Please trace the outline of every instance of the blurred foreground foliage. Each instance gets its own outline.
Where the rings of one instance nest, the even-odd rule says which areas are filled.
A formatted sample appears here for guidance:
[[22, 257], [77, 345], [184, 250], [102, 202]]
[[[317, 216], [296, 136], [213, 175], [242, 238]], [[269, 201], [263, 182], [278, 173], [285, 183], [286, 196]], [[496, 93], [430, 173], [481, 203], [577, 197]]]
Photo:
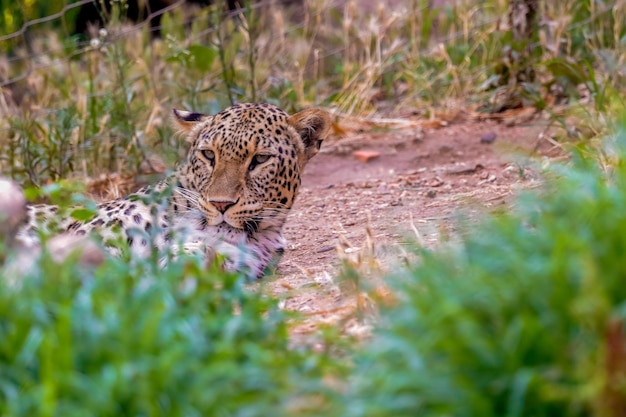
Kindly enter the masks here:
[[335, 415], [350, 416], [551, 416], [626, 416], [626, 163], [626, 135], [622, 132], [600, 155], [583, 149], [575, 151], [571, 166], [559, 168], [550, 173], [541, 192], [525, 195], [511, 214], [494, 217], [468, 233], [461, 243], [448, 250], [434, 252], [420, 251], [421, 262], [396, 277], [399, 305], [387, 312], [374, 338], [357, 357], [355, 371], [348, 386], [348, 403]]
[[[77, 266], [75, 256], [58, 265], [44, 254], [25, 277], [7, 276], [8, 266], [1, 270], [3, 278], [0, 282], [0, 416], [135, 416], [139, 415], [164, 416], [255, 416], [284, 415], [312, 393], [319, 395], [322, 376], [329, 375], [327, 354], [289, 347], [287, 332], [287, 317], [279, 311], [274, 301], [243, 287], [241, 277], [226, 274], [214, 268], [207, 270], [199, 259], [185, 258], [170, 262], [165, 268], [157, 268], [149, 261], [128, 264], [119, 259], [109, 259], [93, 272]], [[341, 368], [335, 362], [331, 372]]]

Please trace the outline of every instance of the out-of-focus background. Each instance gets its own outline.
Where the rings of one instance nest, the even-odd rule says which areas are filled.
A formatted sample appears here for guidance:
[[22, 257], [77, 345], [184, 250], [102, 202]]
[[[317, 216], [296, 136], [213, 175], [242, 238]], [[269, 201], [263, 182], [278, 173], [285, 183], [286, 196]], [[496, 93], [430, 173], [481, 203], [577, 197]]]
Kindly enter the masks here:
[[67, 176], [78, 169], [90, 176], [113, 172], [137, 171], [149, 151], [155, 149], [170, 162], [179, 158], [174, 154], [181, 144], [172, 136], [167, 120], [172, 106], [212, 113], [237, 101], [270, 101], [290, 111], [315, 104], [333, 108], [338, 115], [438, 118], [449, 121], [459, 117], [501, 113], [511, 109], [534, 108], [575, 136], [580, 129], [593, 135], [602, 127], [564, 123], [580, 102], [594, 97], [590, 111], [603, 110], [623, 87], [621, 2], [572, 1], [548, 2], [512, 0], [472, 1], [339, 1], [267, 0], [246, 2], [197, 0], [81, 1], [3, 0], [0, 16], [0, 110], [5, 116], [0, 123], [0, 148], [5, 156], [0, 162], [3, 172], [28, 183], [40, 184]]

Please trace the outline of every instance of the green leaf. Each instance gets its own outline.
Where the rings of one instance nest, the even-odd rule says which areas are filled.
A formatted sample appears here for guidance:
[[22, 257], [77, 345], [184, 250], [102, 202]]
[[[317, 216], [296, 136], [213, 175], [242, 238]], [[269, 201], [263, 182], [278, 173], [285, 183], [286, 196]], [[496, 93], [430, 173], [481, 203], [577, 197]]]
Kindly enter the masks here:
[[24, 194], [27, 200], [30, 201], [35, 201], [39, 198], [41, 197], [42, 193], [41, 189], [36, 187], [26, 187], [28, 188], [24, 188]]
[[213, 49], [203, 45], [195, 44], [189, 46], [188, 50], [191, 55], [193, 59], [193, 64], [195, 68], [201, 71], [205, 72], [210, 70], [217, 55], [217, 52]]
[[588, 76], [585, 72], [584, 68], [580, 64], [568, 61], [567, 59], [559, 58], [555, 58], [544, 62], [544, 64], [554, 77], [560, 78], [564, 78], [574, 85], [577, 85], [585, 82], [588, 80]]
[[89, 208], [78, 208], [71, 211], [70, 216], [75, 219], [79, 221], [87, 221], [91, 219], [97, 214], [96, 211], [88, 209]]

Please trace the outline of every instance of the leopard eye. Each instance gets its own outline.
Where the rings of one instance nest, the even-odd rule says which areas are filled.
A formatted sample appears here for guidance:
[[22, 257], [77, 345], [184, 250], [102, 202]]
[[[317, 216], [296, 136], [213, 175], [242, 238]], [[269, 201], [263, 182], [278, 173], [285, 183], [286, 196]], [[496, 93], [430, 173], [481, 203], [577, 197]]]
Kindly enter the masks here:
[[252, 171], [257, 166], [266, 162], [270, 159], [271, 155], [263, 154], [258, 154], [253, 157], [253, 158], [249, 166], [249, 170]]
[[215, 153], [211, 150], [205, 149], [201, 149], [200, 152], [203, 158], [204, 158], [209, 162], [212, 164], [214, 163], [215, 159]]

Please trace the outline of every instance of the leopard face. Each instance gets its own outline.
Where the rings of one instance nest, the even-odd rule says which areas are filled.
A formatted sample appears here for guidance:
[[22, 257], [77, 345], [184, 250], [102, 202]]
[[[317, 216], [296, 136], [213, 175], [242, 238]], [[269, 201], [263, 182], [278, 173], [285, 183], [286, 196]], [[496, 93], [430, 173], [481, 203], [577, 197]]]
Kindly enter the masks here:
[[291, 116], [275, 106], [265, 103], [235, 105], [213, 116], [179, 111], [175, 111], [175, 118], [183, 128], [191, 145], [186, 161], [179, 168], [177, 176], [186, 197], [205, 218], [208, 226], [221, 226], [243, 231], [251, 236], [268, 229], [281, 228], [298, 192], [302, 170], [310, 158], [316, 154], [330, 125], [328, 115], [319, 109], [306, 110]]
[[[282, 227], [298, 193], [302, 170], [311, 157], [317, 153], [330, 125], [329, 116], [324, 111], [315, 109], [305, 110], [290, 116], [279, 108], [269, 104], [238, 104], [212, 116], [184, 111], [174, 111], [174, 118], [190, 145], [187, 156], [171, 177], [124, 197], [99, 204], [95, 217], [85, 222], [68, 219], [61, 220], [57, 229], [59, 233], [81, 236], [96, 232], [106, 241], [115, 241], [115, 228], [123, 231], [132, 251], [142, 255], [149, 254], [153, 245], [160, 249], [181, 248], [187, 251], [207, 250], [227, 256], [226, 269], [241, 271], [252, 277], [259, 277], [275, 256], [283, 251]], [[46, 220], [55, 217], [56, 206], [29, 206], [28, 225], [18, 232], [18, 238], [27, 246], [37, 245], [37, 235], [34, 231], [41, 228], [40, 216]], [[109, 247], [114, 254], [116, 247]]]

